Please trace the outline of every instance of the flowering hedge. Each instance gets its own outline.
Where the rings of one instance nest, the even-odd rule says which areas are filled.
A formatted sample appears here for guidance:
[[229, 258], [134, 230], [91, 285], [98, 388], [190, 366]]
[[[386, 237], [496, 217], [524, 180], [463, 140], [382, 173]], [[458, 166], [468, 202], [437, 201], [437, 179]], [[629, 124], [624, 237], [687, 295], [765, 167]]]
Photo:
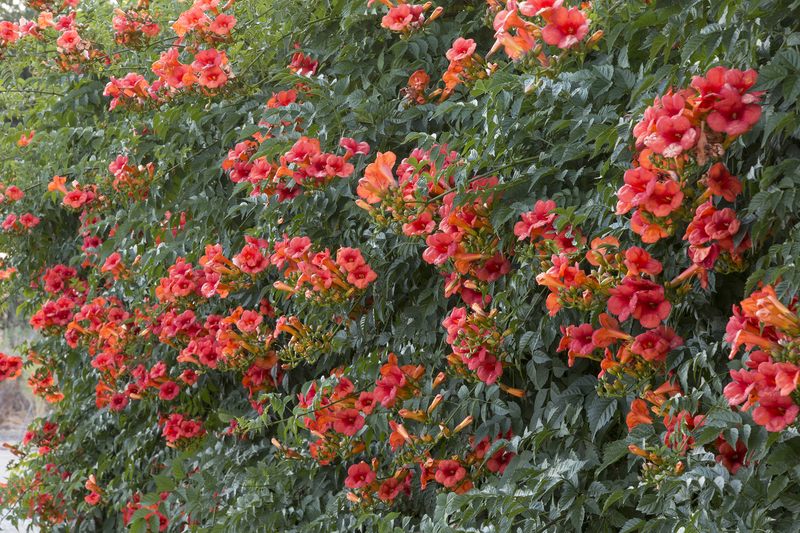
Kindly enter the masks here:
[[15, 521], [26, 519], [44, 531], [777, 531], [792, 530], [800, 512], [798, 412], [800, 251], [799, 41], [794, 4], [784, 0], [735, 0], [566, 3], [562, 0], [402, 3], [227, 0], [109, 2], [28, 0], [26, 11], [0, 22], [4, 138], [1, 147], [3, 282], [42, 339], [0, 358], [0, 381], [31, 371], [30, 385], [53, 406], [11, 450], [19, 457], [10, 480], [0, 492], [0, 506]]

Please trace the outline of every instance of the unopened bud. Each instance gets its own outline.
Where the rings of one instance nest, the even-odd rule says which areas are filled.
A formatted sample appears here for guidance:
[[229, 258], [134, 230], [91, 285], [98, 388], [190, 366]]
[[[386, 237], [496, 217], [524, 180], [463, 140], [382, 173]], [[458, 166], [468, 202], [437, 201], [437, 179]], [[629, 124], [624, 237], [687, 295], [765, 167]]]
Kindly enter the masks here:
[[599, 41], [603, 37], [604, 33], [602, 30], [599, 30], [593, 34], [584, 46], [584, 51], [588, 51], [592, 49]]
[[459, 425], [454, 428], [453, 432], [454, 434], [460, 431], [472, 423], [473, 419], [473, 417], [471, 416], [467, 416]]
[[640, 456], [644, 458], [649, 458], [650, 454], [642, 449], [635, 445], [631, 445], [628, 447], [630, 452], [636, 455]]
[[427, 411], [428, 414], [431, 414], [440, 404], [443, 400], [443, 398], [442, 394], [438, 394], [431, 403]]
[[525, 397], [526, 395], [525, 391], [520, 389], [512, 388], [502, 383], [498, 382], [499, 387], [505, 392], [513, 396], [521, 398]]
[[426, 26], [428, 25], [437, 18], [443, 13], [444, 9], [441, 5], [434, 10], [434, 11], [429, 18], [424, 24]]

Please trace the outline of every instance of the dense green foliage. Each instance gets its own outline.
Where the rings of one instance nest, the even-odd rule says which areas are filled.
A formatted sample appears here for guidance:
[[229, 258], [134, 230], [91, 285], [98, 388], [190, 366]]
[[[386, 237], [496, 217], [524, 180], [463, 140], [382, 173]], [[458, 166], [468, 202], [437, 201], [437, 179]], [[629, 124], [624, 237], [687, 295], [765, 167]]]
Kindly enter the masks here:
[[[388, 7], [359, 1], [236, 0], [226, 12], [237, 19], [228, 41], [214, 44], [229, 60], [228, 82], [217, 88], [195, 88], [111, 110], [106, 84], [133, 71], [154, 82], [151, 66], [177, 40], [171, 25], [190, 4], [153, 0], [149, 10], [162, 31], [139, 46], [114, 42], [112, 2], [82, 0], [75, 10], [79, 33], [98, 54], [68, 70], [58, 68], [57, 30], [51, 27], [0, 48], [1, 182], [25, 191], [22, 200], [0, 203], [2, 215], [32, 213], [40, 223], [0, 234], [5, 268], [13, 267], [5, 289], [25, 297], [20, 312], [33, 317], [53, 295], [45, 290], [44, 274], [57, 265], [75, 268], [74, 290], [86, 292], [86, 303], [101, 296], [126, 311], [124, 357], [112, 379], [96, 365], [98, 345], [70, 347], [61, 326], [45, 329], [45, 340], [18, 349], [41, 379], [51, 372], [55, 384], [42, 394], [64, 394], [34, 430], [2, 499], [16, 520], [30, 516], [43, 531], [157, 531], [154, 507], [168, 519], [167, 531], [487, 531], [800, 531], [800, 441], [795, 424], [771, 433], [746, 413], [731, 408], [722, 391], [741, 362], [729, 360], [725, 335], [732, 308], [763, 284], [772, 284], [784, 304], [800, 291], [800, 144], [800, 26], [800, 3], [787, 0], [593, 1], [589, 36], [602, 29], [602, 38], [545, 70], [533, 55], [513, 62], [501, 48], [489, 59], [498, 63], [491, 76], [457, 85], [449, 98], [414, 105], [403, 91], [413, 73], [425, 69], [435, 90], [451, 62], [444, 56], [459, 37], [473, 39], [482, 58], [495, 44], [492, 7], [478, 1], [437, 0], [444, 12], [420, 31], [405, 35], [380, 26]], [[598, 362], [581, 357], [571, 366], [559, 347], [560, 327], [597, 321], [601, 308], [565, 308], [552, 317], [545, 303], [550, 291], [535, 281], [550, 265], [514, 234], [514, 225], [541, 200], [556, 201], [559, 231], [571, 224], [588, 240], [613, 234], [623, 248], [642, 245], [665, 266], [661, 279], [671, 281], [692, 265], [681, 230], [646, 246], [630, 228], [631, 215], [615, 215], [616, 193], [636, 154], [632, 129], [655, 99], [718, 66], [759, 72], [753, 91], [761, 91], [762, 118], [726, 148], [722, 162], [744, 185], [733, 206], [752, 245], [740, 265], [708, 272], [708, 289], [695, 278], [680, 295], [673, 284], [668, 325], [685, 340], [648, 379], [653, 390], [671, 379], [684, 393], [669, 400], [672, 409], [706, 417], [688, 450], [668, 449], [660, 419], [628, 429], [631, 402], [646, 391], [644, 380], [622, 395], [598, 394]], [[378, 153], [396, 153], [398, 163], [416, 148], [432, 149], [436, 144], [458, 153], [451, 172], [456, 206], [477, 201], [469, 180], [495, 176], [488, 240], [511, 261], [511, 270], [486, 285], [506, 364], [497, 382], [454, 370], [442, 322], [463, 302], [458, 294], [446, 297], [442, 268], [423, 259], [426, 242], [380, 220], [356, 204], [358, 182]], [[245, 235], [279, 243], [284, 237], [309, 237], [315, 251], [357, 248], [378, 277], [365, 288], [322, 303], [273, 287], [286, 279], [275, 267], [241, 278], [229, 295], [165, 302], [155, 291], [180, 257], [196, 266], [211, 244], [230, 260], [246, 246]], [[265, 297], [279, 316], [294, 317], [314, 331], [315, 348], [291, 353], [287, 332], [273, 346], [281, 360], [268, 366], [273, 386], [249, 393], [241, 382], [248, 369], [231, 363], [203, 369], [179, 356], [187, 342], [164, 343], [148, 320], [176, 305], [177, 314], [191, 308], [198, 317], [229, 316], [237, 307], [257, 311]], [[401, 365], [424, 365], [414, 393], [393, 408], [377, 407], [336, 459], [323, 465], [309, 455], [310, 434], [297, 395], [338, 385], [333, 373], [343, 367], [357, 394], [374, 388], [391, 351]], [[231, 180], [223, 166], [236, 145], [259, 133], [265, 136], [248, 154], [277, 164], [302, 136], [318, 139], [322, 152], [341, 153], [342, 136], [370, 144], [371, 152], [348, 159], [355, 171], [282, 202]], [[500, 434], [486, 457], [502, 448], [515, 454], [501, 475], [471, 462], [474, 487], [460, 494], [431, 477], [423, 490], [419, 470], [426, 457], [466, 460], [475, 443]], [[189, 367], [201, 375], [171, 400], [159, 399], [157, 390], [112, 411], [99, 382], [123, 392], [137, 364], [150, 368], [163, 360], [173, 380]], [[375, 458], [379, 481], [410, 465], [411, 499], [402, 493], [392, 502], [347, 497], [348, 468]], [[54, 175], [97, 187], [98, 199], [87, 207], [69, 208], [51, 184]], [[167, 447], [163, 422], [172, 412], [202, 422], [204, 433]], [[718, 435], [746, 445], [748, 463], [733, 474], [715, 460]], [[149, 189], [116, 187], [108, 165], [124, 154]], [[673, 470], [649, 478], [630, 446], [659, 451]], [[402, 424], [421, 440], [392, 452], [390, 420]], [[311, 77], [287, 69], [297, 51], [320, 63]], [[427, 423], [399, 415], [398, 408], [426, 411], [437, 393], [444, 398]], [[296, 103], [267, 108], [277, 92], [299, 90]], [[83, 249], [88, 234], [103, 239], [95, 251]], [[102, 268], [113, 253], [119, 253], [122, 269]], [[191, 64], [191, 39], [176, 46]], [[140, 508], [123, 520], [123, 508], [136, 500]], [[468, 415], [474, 420], [458, 433], [448, 435]], [[499, 383], [523, 391], [522, 398], [501, 390]], [[364, 447], [348, 457], [351, 441]], [[36, 130], [29, 145], [16, 141]], [[438, 372], [449, 376], [433, 390]], [[562, 51], [544, 44], [551, 58]]]

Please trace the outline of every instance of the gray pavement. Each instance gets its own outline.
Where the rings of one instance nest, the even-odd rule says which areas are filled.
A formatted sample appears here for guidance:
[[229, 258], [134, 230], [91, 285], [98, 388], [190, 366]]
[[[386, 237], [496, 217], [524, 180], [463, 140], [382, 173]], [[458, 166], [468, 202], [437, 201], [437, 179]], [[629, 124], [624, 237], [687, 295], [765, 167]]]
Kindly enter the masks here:
[[[0, 448], [0, 482], [6, 482], [8, 477], [7, 470], [8, 463], [14, 459], [14, 455], [5, 448]], [[5, 513], [4, 511], [0, 516], [0, 533], [21, 533], [27, 530], [26, 528], [21, 526], [20, 529], [16, 528], [9, 522], [1, 520]]]

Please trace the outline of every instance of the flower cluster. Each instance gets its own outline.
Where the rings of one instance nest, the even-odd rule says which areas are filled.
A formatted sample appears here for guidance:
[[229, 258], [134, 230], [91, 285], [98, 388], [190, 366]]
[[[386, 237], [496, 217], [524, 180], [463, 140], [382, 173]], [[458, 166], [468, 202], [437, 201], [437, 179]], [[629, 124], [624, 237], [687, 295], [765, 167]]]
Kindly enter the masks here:
[[448, 68], [443, 77], [445, 88], [441, 95], [439, 102], [443, 101], [453, 94], [455, 88], [460, 82], [471, 88], [477, 80], [488, 79], [497, 70], [497, 65], [487, 62], [479, 55], [475, 53], [476, 43], [471, 39], [458, 38], [446, 54], [446, 58], [450, 61]]
[[73, 310], [78, 304], [74, 299], [66, 297], [61, 297], [54, 301], [49, 300], [43, 304], [41, 308], [31, 317], [30, 322], [31, 326], [36, 330], [44, 330], [42, 334], [49, 335], [53, 335], [61, 333], [74, 316]]
[[157, 35], [161, 29], [151, 14], [146, 11], [138, 11], [132, 10], [124, 11], [119, 9], [115, 9], [113, 14], [117, 15], [113, 19], [113, 28], [115, 32], [115, 42], [134, 48], [145, 46], [149, 42], [151, 38]]
[[217, 43], [230, 42], [230, 33], [237, 23], [234, 16], [223, 13], [234, 2], [230, 1], [224, 6], [218, 8], [219, 0], [195, 0], [191, 9], [181, 13], [172, 28], [182, 41], [188, 39], [198, 44], [203, 42], [214, 47]]
[[82, 38], [79, 33], [79, 28], [76, 21], [76, 11], [72, 11], [69, 15], [61, 15], [57, 21], [53, 22], [51, 13], [42, 12], [38, 19], [39, 28], [53, 27], [61, 33], [56, 42], [59, 58], [55, 60], [57, 65], [63, 70], [72, 70], [76, 72], [82, 71], [85, 64], [98, 60], [108, 60], [107, 55], [95, 48], [93, 43], [87, 39]]
[[303, 425], [318, 439], [309, 446], [312, 457], [322, 465], [328, 464], [336, 457], [341, 455], [345, 457], [365, 449], [364, 443], [357, 438], [353, 438], [365, 425], [364, 415], [371, 413], [374, 408], [374, 397], [372, 393], [362, 392], [358, 399], [354, 395], [355, 387], [347, 377], [342, 376], [342, 370], [338, 369], [332, 377], [338, 377], [338, 383], [332, 388], [321, 388], [318, 392], [316, 383], [312, 383], [305, 395], [298, 394], [299, 406], [307, 411], [308, 416], [303, 416]]
[[0, 382], [1, 382], [7, 379], [12, 380], [16, 379], [21, 374], [22, 368], [22, 360], [20, 357], [12, 356], [8, 356], [0, 351]]
[[77, 181], [72, 182], [72, 190], [68, 190], [65, 186], [66, 178], [56, 175], [48, 185], [48, 191], [57, 191], [64, 196], [62, 201], [62, 205], [76, 211], [98, 207], [103, 207], [106, 203], [107, 199], [103, 196], [99, 195], [97, 186], [92, 184], [86, 185], [82, 185]]
[[[528, 0], [518, 3], [514, 0], [508, 0], [503, 8], [497, 1], [492, 4], [497, 7], [491, 9], [495, 14], [492, 22], [496, 41], [489, 55], [502, 47], [508, 56], [518, 63], [541, 67], [546, 75], [550, 76], [563, 64], [566, 57], [573, 52], [585, 52], [591, 49], [603, 35], [603, 31], [598, 31], [581, 46], [581, 41], [587, 37], [591, 21], [585, 12], [576, 7], [563, 6], [563, 0]], [[555, 46], [562, 50], [560, 55], [547, 57], [544, 48], [545, 44]], [[536, 42], [539, 38], [544, 42]]]
[[[476, 444], [474, 436], [468, 439], [473, 448], [462, 457], [455, 455], [447, 459], [434, 459], [429, 452], [441, 439], [449, 438], [468, 425], [472, 420], [468, 417], [452, 431], [440, 424], [440, 433], [435, 438], [431, 435], [411, 436], [403, 425], [390, 421], [391, 428], [390, 445], [395, 450], [407, 444], [415, 451], [406, 451], [400, 456], [400, 460], [408, 460], [420, 466], [420, 486], [423, 491], [429, 481], [435, 481], [445, 488], [461, 495], [474, 487], [473, 481], [489, 472], [502, 475], [510, 461], [516, 454], [507, 450], [505, 446], [498, 445], [498, 440], [510, 440], [513, 436], [512, 432], [500, 433], [492, 440], [486, 437]], [[372, 494], [377, 492], [378, 499], [391, 506], [394, 500], [402, 490], [410, 497], [410, 484], [408, 480], [410, 465], [404, 464], [396, 469], [395, 474], [381, 482], [377, 481], [378, 460], [374, 458], [371, 465], [363, 461], [350, 467], [344, 484], [353, 491], [348, 495], [348, 499], [364, 507], [376, 504]], [[425, 422], [441, 401], [441, 396], [436, 396], [427, 413], [400, 412], [404, 418]], [[487, 453], [494, 447], [493, 453]]]
[[443, 325], [447, 330], [448, 334], [446, 341], [451, 347], [453, 351], [448, 357], [448, 362], [461, 374], [467, 374], [466, 369], [475, 372], [480, 380], [491, 386], [503, 373], [502, 359], [506, 355], [503, 349], [502, 342], [507, 333], [503, 334], [497, 329], [496, 319], [498, 314], [497, 308], [487, 315], [479, 304], [474, 304], [470, 310], [463, 307], [458, 307], [452, 310], [449, 316], [444, 320]]
[[148, 187], [153, 180], [155, 171], [155, 164], [151, 162], [146, 165], [139, 165], [135, 167], [130, 165], [128, 156], [124, 155], [119, 155], [108, 167], [109, 171], [114, 177], [112, 185], [115, 191], [127, 194], [131, 199], [146, 199], [148, 194]]
[[152, 64], [151, 71], [159, 78], [151, 85], [143, 75], [133, 72], [120, 79], [111, 77], [104, 90], [103, 95], [112, 97], [110, 109], [114, 109], [118, 106], [139, 110], [149, 107], [156, 107], [180, 94], [191, 92], [200, 92], [207, 95], [213, 94], [234, 77], [225, 52], [213, 48], [197, 51], [190, 62], [185, 64], [180, 61], [180, 48], [174, 47], [162, 53], [159, 59]]
[[[519, 241], [527, 241], [532, 244], [530, 252], [543, 259], [550, 256], [550, 261], [541, 261], [540, 266], [541, 273], [536, 278], [538, 284], [548, 287], [550, 293], [546, 302], [552, 317], [563, 307], [576, 307], [583, 310], [592, 309], [597, 303], [595, 296], [601, 286], [596, 276], [586, 274], [577, 261], [572, 263], [578, 256], [579, 247], [583, 247], [585, 241], [580, 231], [568, 224], [562, 224], [559, 215], [554, 212], [556, 205], [553, 200], [539, 201], [534, 205], [534, 210], [521, 214], [522, 220], [515, 225], [514, 232]], [[590, 264], [599, 266], [595, 254], [598, 250], [601, 256], [609, 255], [606, 248], [618, 246], [618, 241], [614, 237], [603, 239], [596, 239], [587, 257]], [[559, 231], [557, 224], [563, 228]]]
[[[222, 247], [218, 244], [206, 246], [205, 254], [199, 259], [199, 268], [194, 269], [192, 264], [186, 262], [184, 258], [178, 258], [175, 264], [169, 268], [167, 278], [162, 278], [156, 290], [156, 297], [163, 302], [190, 302], [198, 298], [210, 298], [216, 295], [226, 298], [231, 290], [236, 291], [250, 286], [250, 278], [268, 267], [268, 253], [266, 259], [261, 250], [268, 248], [268, 244], [248, 237], [248, 243], [232, 262], [222, 254]], [[246, 259], [242, 264], [241, 258]]]
[[381, 1], [391, 8], [382, 20], [381, 25], [389, 30], [402, 33], [404, 38], [420, 31], [434, 20], [439, 17], [444, 10], [442, 7], [438, 7], [431, 13], [430, 17], [426, 20], [424, 15], [433, 5], [429, 2], [423, 5], [418, 5], [408, 4], [399, 0], [399, 4], [395, 6], [389, 0]]
[[353, 298], [366, 289], [371, 283], [377, 279], [377, 275], [366, 262], [360, 250], [347, 247], [338, 250], [334, 259], [328, 249], [316, 252], [312, 252], [312, 243], [308, 237], [300, 237], [290, 238], [284, 235], [284, 241], [275, 243], [274, 252], [270, 259], [271, 263], [281, 269], [285, 267], [284, 274], [286, 280], [275, 282], [275, 288], [295, 294], [300, 294], [310, 301], [323, 305], [328, 305]]
[[281, 158], [281, 166], [275, 170], [275, 178], [283, 176], [291, 177], [297, 184], [306, 189], [318, 189], [326, 187], [335, 177], [346, 178], [352, 175], [355, 167], [347, 161], [356, 154], [365, 155], [369, 154], [369, 145], [347, 138], [342, 138], [339, 143], [346, 151], [344, 156], [321, 152], [319, 140], [302, 137]]
[[5, 187], [5, 194], [0, 194], [0, 203], [4, 203], [7, 199], [10, 202], [16, 202], [22, 199], [26, 195], [23, 191], [17, 187], [12, 185], [7, 188], [2, 184], [0, 182], [0, 190], [3, 190]]
[[[577, 358], [588, 358], [600, 361], [601, 371], [598, 377], [602, 379], [613, 375], [614, 382], [601, 382], [607, 394], [624, 395], [648, 381], [656, 374], [663, 375], [663, 365], [669, 352], [683, 345], [683, 339], [668, 326], [659, 324], [670, 312], [671, 304], [664, 299], [664, 290], [662, 286], [634, 276], [626, 276], [621, 284], [610, 291], [612, 295], [607, 302], [609, 312], [617, 314], [622, 321], [631, 316], [638, 319], [645, 331], [635, 336], [622, 330], [618, 321], [605, 313], [601, 313], [599, 318], [600, 326], [596, 329], [590, 324], [562, 327], [562, 337], [558, 350], [568, 350], [570, 367]], [[599, 350], [604, 356], [597, 355]]]
[[287, 188], [283, 182], [274, 183], [275, 179], [275, 168], [264, 156], [253, 160], [253, 157], [258, 150], [259, 143], [250, 140], [246, 140], [237, 144], [234, 149], [229, 150], [228, 156], [223, 163], [222, 167], [228, 174], [231, 180], [236, 183], [247, 182], [255, 185], [252, 195], [257, 195], [263, 193], [270, 195], [278, 194], [278, 201], [281, 202], [294, 198], [299, 195], [301, 191], [299, 187]]
[[[303, 52], [297, 52], [293, 54], [291, 62], [287, 67], [291, 71], [302, 76], [312, 76], [315, 74], [319, 64], [316, 60], [312, 61], [310, 56], [306, 56]], [[293, 47], [299, 51], [300, 47], [299, 43], [295, 42]]]
[[20, 138], [17, 142], [18, 147], [24, 147], [30, 144], [33, 140], [33, 138], [36, 132], [36, 130], [31, 130], [31, 131], [26, 137], [25, 133], [21, 134]]
[[[196, 84], [203, 88], [215, 90], [226, 84], [229, 78], [233, 77], [231, 68], [228, 64], [228, 59], [225, 52], [213, 48], [197, 51], [191, 63], [184, 64], [179, 61], [180, 49], [175, 47], [161, 54], [160, 59], [153, 63], [151, 70], [159, 78], [154, 84], [160, 82], [171, 89], [170, 96], [174, 95], [179, 89], [191, 90], [192, 86]], [[202, 91], [207, 95], [207, 91]]]
[[[390, 409], [408, 422], [426, 425], [438, 425], [438, 435], [423, 433], [419, 436], [411, 434], [404, 424], [390, 419], [391, 434], [388, 441], [390, 448], [396, 453], [394, 461], [383, 470], [388, 470], [387, 478], [379, 478], [380, 462], [376, 457], [369, 463], [362, 461], [349, 467], [345, 486], [353, 491], [347, 496], [349, 500], [365, 508], [381, 503], [390, 506], [402, 491], [411, 496], [411, 463], [418, 464], [421, 472], [420, 479], [422, 489], [432, 480], [457, 493], [464, 493], [473, 487], [473, 479], [488, 472], [502, 474], [511, 458], [515, 455], [503, 446], [493, 446], [498, 439], [511, 440], [512, 433], [500, 434], [492, 441], [487, 437], [477, 444], [473, 436], [470, 440], [473, 449], [462, 458], [434, 459], [430, 454], [441, 440], [451, 438], [471, 423], [472, 418], [468, 417], [451, 430], [444, 423], [435, 421], [434, 414], [443, 401], [443, 395], [437, 395], [426, 411], [401, 408], [403, 401], [420, 396], [425, 367], [411, 365], [399, 366], [397, 356], [389, 354], [387, 363], [382, 366], [374, 389], [358, 391], [350, 380], [338, 369], [321, 386], [314, 382], [305, 394], [298, 394], [299, 406], [306, 410], [302, 423], [318, 439], [310, 444], [310, 455], [323, 466], [337, 459], [347, 459], [367, 450], [362, 437], [365, 426], [365, 417], [380, 408]], [[296, 451], [286, 449], [274, 439], [273, 443], [287, 458], [302, 458]], [[441, 372], [434, 380], [431, 389], [438, 387], [446, 378]], [[486, 454], [491, 448], [495, 448], [491, 455]]]
[[76, 269], [59, 263], [51, 268], [47, 268], [42, 279], [44, 291], [53, 295], [63, 295], [78, 300], [87, 292], [88, 286], [87, 281], [79, 276]]
[[144, 519], [148, 521], [155, 516], [158, 520], [158, 531], [163, 532], [169, 528], [169, 519], [165, 515], [158, 511], [160, 502], [145, 506], [141, 504], [141, 494], [135, 493], [132, 498], [122, 510], [123, 523], [127, 527], [133, 519], [134, 514], [141, 509], [147, 509], [151, 511], [150, 513], [144, 515]]
[[724, 393], [731, 406], [743, 405], [742, 410], [746, 411], [755, 406], [752, 415], [754, 421], [769, 431], [781, 431], [795, 422], [800, 411], [795, 395], [800, 377], [800, 319], [798, 315], [798, 302], [796, 296], [787, 307], [777, 298], [774, 288], [768, 285], [741, 302], [741, 308], [734, 305], [734, 314], [729, 321], [725, 340], [732, 344], [731, 359], [743, 344], [746, 350], [752, 350], [744, 368], [730, 371], [732, 382], [725, 387]]
[[23, 235], [29, 232], [29, 230], [39, 224], [40, 219], [30, 213], [26, 213], [19, 217], [15, 213], [10, 213], [0, 225], [2, 229], [9, 233], [17, 235]]
[[157, 82], [150, 86], [149, 82], [140, 74], [132, 72], [121, 78], [116, 80], [112, 75], [104, 90], [103, 96], [111, 96], [112, 98], [109, 109], [112, 110], [119, 106], [132, 109], [141, 109], [148, 105], [155, 105], [160, 101], [163, 95], [159, 94], [160, 91], [165, 91], [166, 88], [162, 82]]
[[21, 35], [19, 34], [20, 25], [12, 22], [3, 20], [4, 21], [0, 21], [0, 48], [4, 48], [19, 39]]
[[61, 429], [57, 422], [44, 421], [40, 428], [36, 428], [27, 430], [23, 438], [22, 445], [25, 446], [31, 445], [37, 447], [39, 455], [45, 455], [58, 448], [64, 438], [63, 434], [58, 431]]
[[[500, 247], [500, 241], [490, 220], [491, 213], [498, 196], [483, 192], [500, 183], [497, 177], [472, 179], [467, 188], [469, 200], [462, 205], [453, 204], [457, 188], [454, 175], [459, 155], [441, 146], [427, 151], [417, 148], [393, 171], [396, 156], [391, 152], [379, 153], [375, 162], [368, 166], [358, 184], [359, 206], [367, 210], [377, 223], [392, 227], [399, 233], [425, 241], [427, 246], [422, 255], [423, 260], [439, 269], [445, 277], [445, 297], [458, 294], [470, 308], [455, 308], [443, 324], [448, 332], [447, 341], [454, 351], [447, 360], [457, 373], [468, 376], [475, 371], [479, 379], [493, 385], [502, 374], [503, 340], [514, 331], [500, 325], [498, 310], [484, 310], [492, 301], [491, 289], [494, 283], [511, 271], [511, 263]], [[525, 392], [499, 384], [507, 392], [521, 396]], [[427, 185], [423, 188], [416, 185], [421, 181]]]
[[[42, 397], [49, 403], [56, 403], [63, 400], [64, 396], [59, 389], [56, 384], [51, 371], [47, 370], [44, 374], [40, 372], [28, 379], [28, 384], [31, 388], [34, 395]], [[27, 359], [32, 360], [30, 353]]]
[[757, 72], [714, 67], [704, 77], [696, 76], [690, 86], [676, 92], [670, 91], [645, 110], [643, 120], [635, 125], [636, 148], [639, 152], [635, 168], [625, 171], [625, 184], [618, 192], [617, 214], [623, 214], [636, 207], [630, 226], [648, 244], [675, 233], [678, 221], [690, 221], [683, 238], [689, 241], [688, 253], [693, 265], [674, 282], [698, 275], [704, 288], [708, 285], [707, 274], [719, 258], [729, 268], [738, 269], [743, 266], [742, 253], [751, 246], [734, 209], [720, 206], [721, 201], [733, 203], [742, 191], [741, 181], [731, 175], [722, 162], [716, 163], [698, 179], [698, 175], [709, 161], [720, 159], [735, 139], [750, 129], [760, 117], [759, 93], [747, 93], [757, 78]]
[[[342, 138], [339, 145], [346, 150], [343, 156], [321, 151], [319, 139], [301, 137], [280, 159], [279, 163], [270, 163], [265, 157], [253, 158], [259, 144], [249, 140], [239, 143], [229, 154], [222, 166], [234, 182], [249, 182], [255, 186], [250, 196], [262, 194], [270, 196], [277, 194], [279, 202], [294, 198], [300, 194], [303, 189], [315, 190], [325, 188], [336, 178], [346, 178], [352, 175], [355, 167], [348, 161], [355, 155], [367, 155], [369, 151], [369, 144], [348, 138]], [[267, 108], [282, 107], [294, 102], [297, 96], [296, 91], [280, 92], [271, 101]], [[270, 132], [266, 136], [259, 135], [260, 142], [273, 136]], [[261, 124], [272, 128], [272, 125], [262, 122]]]
[[191, 420], [178, 413], [174, 413], [160, 420], [160, 424], [165, 424], [161, 435], [166, 438], [168, 446], [175, 448], [185, 447], [196, 441], [204, 436], [206, 432], [201, 421]]
[[[424, 239], [428, 247], [422, 255], [425, 261], [442, 269], [447, 277], [446, 296], [459, 293], [468, 305], [478, 302], [483, 306], [492, 300], [487, 291], [488, 285], [510, 271], [510, 262], [499, 249], [499, 243], [489, 219], [496, 196], [479, 193], [499, 183], [496, 177], [474, 179], [467, 188], [474, 198], [470, 203], [460, 206], [452, 204], [456, 194], [456, 185], [453, 175], [458, 158], [458, 153], [446, 151], [446, 147], [435, 147], [437, 154], [417, 148], [393, 171], [396, 158], [393, 152], [379, 153], [375, 161], [366, 168], [357, 188], [357, 193], [361, 199], [356, 204], [368, 211], [378, 224], [388, 225], [408, 236]], [[416, 185], [421, 179], [427, 184], [424, 192]]]

